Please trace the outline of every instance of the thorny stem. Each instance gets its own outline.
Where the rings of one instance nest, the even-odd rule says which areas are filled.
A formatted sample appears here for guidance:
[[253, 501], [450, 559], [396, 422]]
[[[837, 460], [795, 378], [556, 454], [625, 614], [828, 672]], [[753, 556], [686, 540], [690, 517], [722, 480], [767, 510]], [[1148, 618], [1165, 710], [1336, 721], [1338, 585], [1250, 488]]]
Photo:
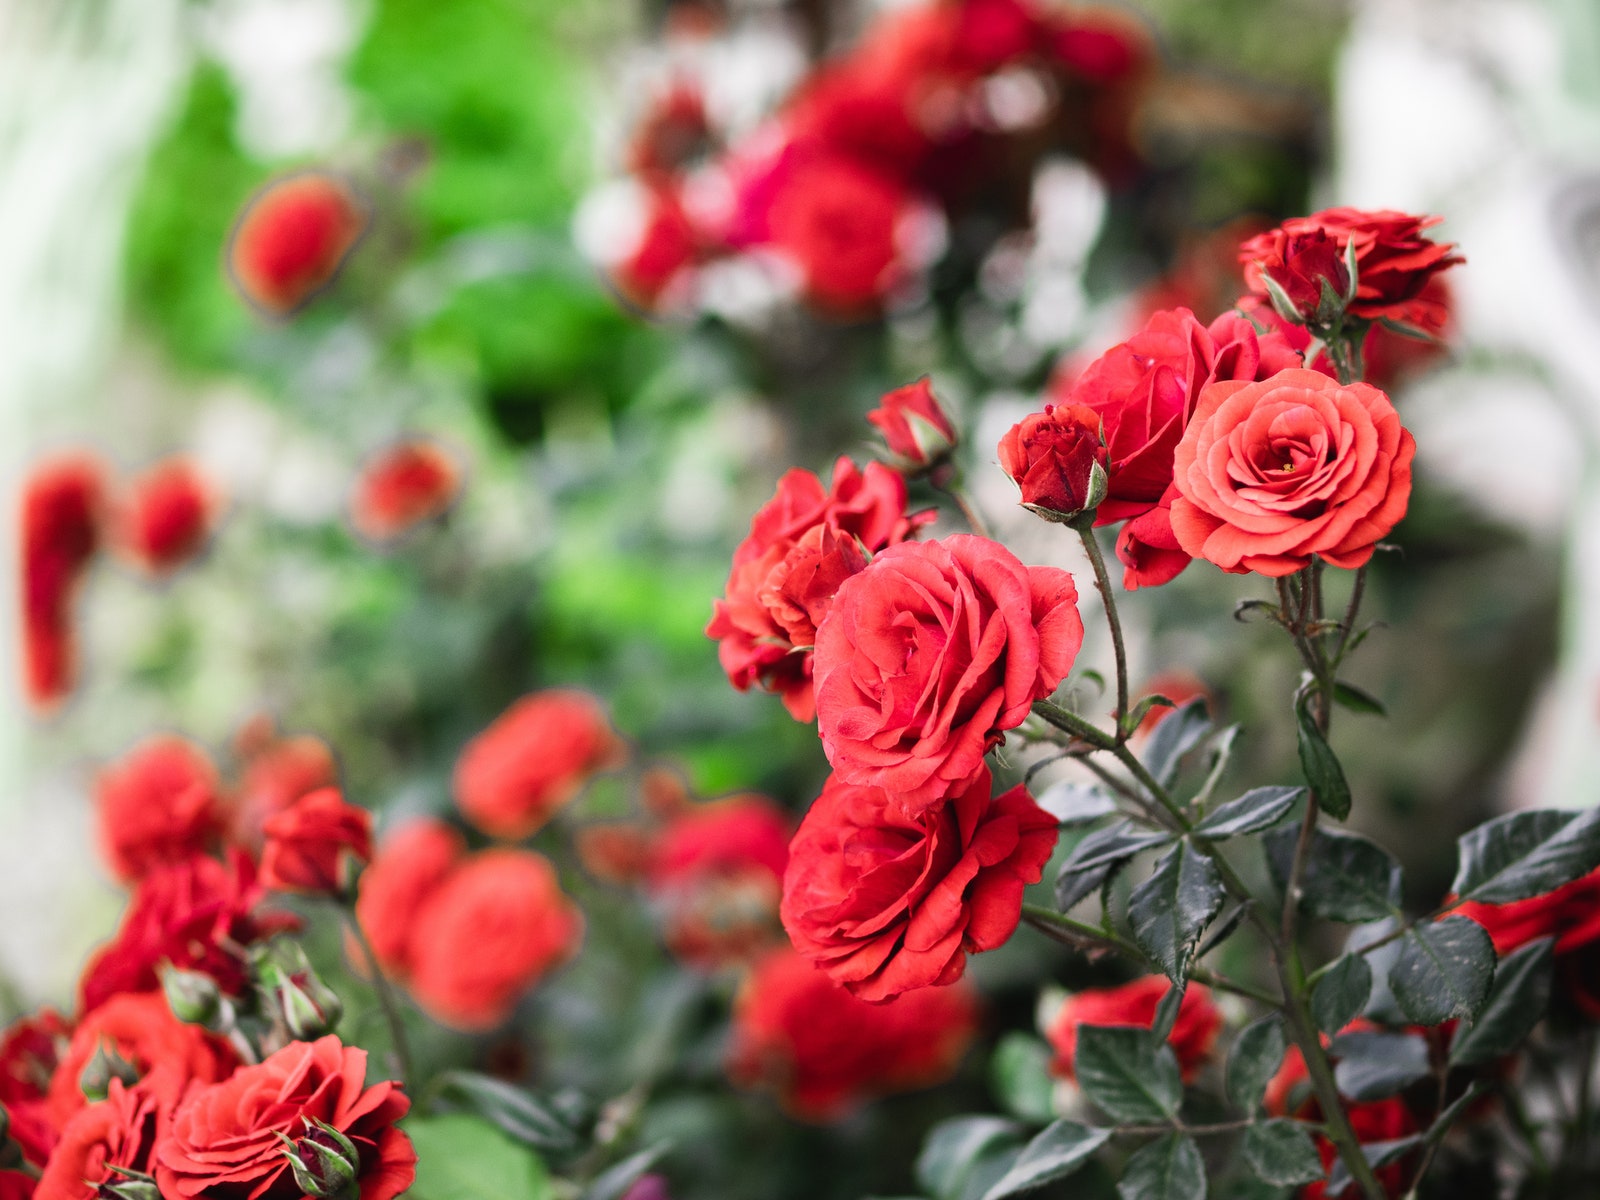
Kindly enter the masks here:
[[1114, 650], [1117, 688], [1117, 706], [1115, 715], [1119, 741], [1125, 739], [1130, 732], [1122, 727], [1129, 711], [1129, 688], [1124, 636], [1103, 553], [1091, 526], [1084, 524], [1075, 526], [1095, 574], [1096, 586], [1101, 596]]
[[345, 921], [365, 960], [378, 1002], [382, 1010], [390, 1032], [395, 1063], [391, 1065], [403, 1084], [410, 1081], [412, 1064], [406, 1035], [396, 999], [388, 979], [355, 912], [353, 904], [348, 904], [342, 909]]

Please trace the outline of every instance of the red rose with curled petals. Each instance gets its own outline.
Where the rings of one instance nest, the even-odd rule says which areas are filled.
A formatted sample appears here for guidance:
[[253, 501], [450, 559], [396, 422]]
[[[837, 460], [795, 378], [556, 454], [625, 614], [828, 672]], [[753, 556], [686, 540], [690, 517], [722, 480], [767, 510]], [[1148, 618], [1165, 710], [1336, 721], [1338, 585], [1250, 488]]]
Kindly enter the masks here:
[[842, 582], [865, 568], [868, 558], [858, 541], [826, 524], [809, 529], [766, 574], [757, 597], [769, 618], [779, 626], [795, 651], [814, 647], [817, 626], [824, 619]]
[[371, 862], [360, 878], [355, 914], [383, 969], [404, 978], [411, 970], [412, 935], [418, 910], [456, 864], [467, 855], [466, 845], [461, 835], [441, 820], [419, 817], [397, 828], [381, 841]]
[[1404, 515], [1409, 497], [1415, 443], [1385, 394], [1366, 384], [1341, 385], [1316, 371], [1291, 369], [1260, 383], [1223, 382], [1207, 388], [1175, 454], [1171, 526], [1184, 551], [1237, 574], [1251, 571], [1277, 578], [1304, 568], [1315, 555], [1340, 568], [1360, 567], [1370, 559], [1374, 546]]
[[69, 452], [36, 462], [29, 470], [21, 487], [19, 527], [23, 685], [28, 702], [38, 711], [52, 711], [71, 691], [76, 673], [77, 641], [72, 609], [78, 586], [99, 545], [108, 474], [99, 458], [82, 452]]
[[169, 575], [202, 553], [221, 507], [221, 500], [210, 482], [190, 458], [178, 456], [162, 461], [129, 482], [117, 506], [111, 532], [114, 549], [146, 575], [157, 578]]
[[370, 207], [348, 181], [329, 171], [309, 170], [269, 182], [246, 203], [232, 234], [226, 254], [229, 276], [244, 298], [263, 312], [276, 317], [290, 316], [330, 285], [369, 226]]
[[889, 453], [897, 460], [896, 464], [909, 473], [922, 473], [948, 459], [958, 440], [953, 424], [933, 393], [930, 379], [926, 376], [916, 382], [886, 393], [882, 398], [879, 408], [867, 413], [867, 420], [882, 431]]
[[983, 765], [944, 801], [910, 812], [894, 796], [876, 787], [851, 785], [831, 777], [796, 833], [784, 885], [782, 920], [796, 949], [857, 997], [880, 1002], [914, 989], [952, 983], [964, 974], [967, 955], [997, 948], [1009, 938], [1020, 918], [1024, 886], [1038, 882], [1058, 838], [1057, 820], [1039, 808], [1021, 785], [993, 798], [989, 769]]
[[1127, 521], [1118, 535], [1115, 552], [1124, 569], [1123, 587], [1131, 591], [1141, 587], [1160, 586], [1177, 577], [1193, 560], [1179, 543], [1171, 525], [1171, 505], [1178, 492], [1175, 487], [1170, 487], [1155, 507]]
[[113, 1078], [104, 1101], [84, 1106], [82, 1102], [66, 1126], [34, 1193], [35, 1200], [94, 1200], [104, 1194], [100, 1185], [125, 1180], [129, 1171], [148, 1180], [157, 1146], [168, 1130], [177, 1094], [140, 1086], [130, 1088]]
[[243, 847], [259, 851], [263, 840], [262, 826], [270, 816], [285, 809], [306, 793], [339, 784], [338, 764], [331, 748], [320, 738], [310, 735], [281, 737], [268, 725], [262, 730], [240, 734], [236, 750], [244, 759], [233, 798], [230, 838]]
[[900, 544], [878, 554], [867, 568], [844, 583], [817, 634], [815, 673], [819, 733], [833, 769], [843, 782], [877, 786], [896, 795], [911, 811], [934, 804], [977, 771], [985, 754], [1028, 716], [1032, 702], [1050, 695], [1069, 671], [1084, 638], [1075, 585], [1067, 571], [1022, 565], [1003, 545], [973, 535], [955, 535], [938, 542]]
[[[1050, 1022], [1045, 1034], [1055, 1053], [1051, 1073], [1066, 1079], [1075, 1079], [1075, 1053], [1079, 1026], [1130, 1026], [1148, 1029], [1153, 1026], [1157, 1008], [1171, 986], [1165, 976], [1147, 976], [1119, 986], [1085, 989], [1066, 998]], [[1222, 1026], [1222, 1017], [1205, 986], [1190, 982], [1179, 1005], [1179, 1012], [1166, 1041], [1174, 1049], [1184, 1080], [1190, 1082], [1210, 1055]]]
[[208, 849], [220, 836], [224, 823], [219, 780], [209, 756], [199, 746], [179, 736], [159, 735], [143, 741], [100, 773], [96, 783], [97, 828], [102, 853], [115, 878], [124, 883], [135, 881], [159, 865], [183, 861]]
[[412, 436], [385, 448], [364, 465], [357, 479], [350, 504], [350, 522], [357, 533], [370, 542], [382, 545], [399, 539], [423, 523], [443, 516], [458, 500], [463, 484], [461, 468], [449, 452], [431, 439]]
[[1594, 871], [1544, 895], [1503, 904], [1468, 902], [1455, 910], [1477, 922], [1489, 933], [1497, 954], [1502, 957], [1529, 942], [1552, 936], [1557, 985], [1589, 1022], [1600, 1022], [1600, 871]]
[[261, 862], [261, 883], [268, 889], [334, 897], [346, 893], [355, 874], [372, 856], [372, 821], [370, 811], [346, 803], [336, 788], [325, 788], [305, 794], [288, 808], [268, 818], [263, 827], [266, 840]]
[[762, 960], [746, 979], [735, 1001], [727, 1069], [737, 1084], [774, 1091], [785, 1110], [801, 1120], [823, 1123], [841, 1118], [866, 1101], [886, 1094], [934, 1086], [952, 1075], [976, 1033], [979, 1013], [975, 995], [964, 981], [950, 987], [918, 989], [881, 1005], [858, 999], [799, 954], [782, 949]]
[[174, 1114], [168, 1134], [158, 1144], [154, 1174], [163, 1197], [179, 1200], [299, 1200], [304, 1194], [291, 1168], [283, 1138], [292, 1142], [316, 1132], [321, 1121], [348, 1139], [359, 1155], [356, 1183], [360, 1200], [391, 1200], [405, 1191], [415, 1178], [416, 1155], [408, 1137], [394, 1125], [411, 1107], [398, 1082], [386, 1081], [366, 1086], [367, 1053], [330, 1035], [309, 1043], [295, 1041], [258, 1064], [239, 1068], [229, 1079], [191, 1092]]
[[25, 1159], [38, 1166], [46, 1163], [59, 1133], [49, 1111], [48, 1092], [60, 1059], [69, 1042], [73, 1027], [59, 1013], [47, 1008], [13, 1022], [0, 1037], [0, 1105], [9, 1119], [8, 1134], [20, 1149]]
[[[1093, 506], [1104, 483], [1109, 454], [1102, 440], [1100, 415], [1084, 405], [1046, 405], [1043, 411], [1024, 418], [1002, 438], [998, 446], [1000, 466], [1019, 485], [1022, 505], [1046, 519], [1064, 521]], [[1094, 476], [1098, 466], [1102, 483], [1097, 487]]]

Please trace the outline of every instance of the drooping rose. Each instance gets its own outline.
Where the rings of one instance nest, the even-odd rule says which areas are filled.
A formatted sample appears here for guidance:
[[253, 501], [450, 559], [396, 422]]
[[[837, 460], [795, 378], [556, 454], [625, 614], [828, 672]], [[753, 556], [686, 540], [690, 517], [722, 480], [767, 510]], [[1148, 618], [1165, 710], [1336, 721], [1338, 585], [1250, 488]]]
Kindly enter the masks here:
[[765, 958], [748, 976], [735, 1001], [728, 1067], [736, 1084], [774, 1091], [785, 1110], [799, 1119], [816, 1122], [835, 1121], [868, 1100], [886, 1094], [934, 1086], [954, 1073], [977, 1029], [977, 1000], [966, 984], [913, 991], [881, 1005], [858, 999], [802, 956], [784, 949]]
[[1083, 638], [1075, 585], [1067, 571], [1022, 565], [1006, 548], [985, 538], [957, 534], [937, 542], [900, 544], [881, 552], [867, 568], [844, 583], [818, 632], [815, 671], [819, 733], [833, 769], [843, 782], [882, 787], [912, 809], [933, 804], [976, 772], [985, 754], [1028, 715], [1033, 701], [1049, 696], [1071, 668]]
[[230, 1078], [191, 1093], [174, 1114], [168, 1135], [158, 1145], [154, 1174], [163, 1196], [176, 1200], [236, 1196], [260, 1200], [302, 1200], [305, 1194], [290, 1165], [295, 1141], [319, 1134], [318, 1121], [332, 1127], [353, 1145], [358, 1158], [355, 1188], [360, 1200], [391, 1200], [404, 1192], [414, 1180], [416, 1155], [408, 1136], [395, 1126], [411, 1105], [396, 1081], [366, 1085], [367, 1053], [330, 1035], [311, 1042], [292, 1042], [260, 1063], [240, 1068]]
[[112, 544], [118, 553], [146, 575], [158, 578], [167, 576], [194, 559], [203, 550], [222, 506], [218, 493], [193, 460], [184, 456], [174, 456], [156, 464], [129, 482], [118, 500], [111, 528]]
[[360, 877], [356, 915], [383, 969], [401, 978], [410, 973], [414, 929], [418, 910], [456, 864], [466, 856], [466, 845], [460, 834], [443, 822], [432, 818], [415, 818], [389, 833], [380, 842], [370, 864]]
[[101, 772], [96, 783], [97, 830], [102, 853], [115, 878], [124, 883], [137, 880], [159, 865], [180, 862], [206, 850], [219, 838], [223, 824], [219, 779], [206, 751], [186, 739], [171, 735], [158, 735], [146, 739]]
[[548, 689], [519, 699], [465, 746], [456, 763], [453, 778], [456, 800], [462, 814], [482, 831], [496, 838], [519, 841], [535, 832], [579, 793], [592, 775], [614, 764], [624, 753], [624, 745], [610, 725], [602, 704], [588, 693], [569, 689]]
[[1222, 382], [1207, 388], [1175, 453], [1171, 526], [1183, 550], [1234, 573], [1256, 572], [1276, 578], [1302, 569], [1315, 554], [1337, 567], [1356, 568], [1369, 561], [1375, 545], [1404, 516], [1409, 498], [1415, 442], [1384, 393], [1366, 384], [1341, 385], [1316, 371], [1291, 369], [1260, 383]]
[[8, 1118], [8, 1136], [14, 1141], [28, 1162], [41, 1167], [49, 1158], [59, 1131], [49, 1112], [48, 1093], [60, 1059], [70, 1039], [72, 1027], [59, 1013], [47, 1008], [13, 1022], [0, 1037], [0, 1104]]
[[1490, 935], [1498, 955], [1503, 956], [1528, 943], [1546, 937], [1555, 937], [1553, 949], [1558, 988], [1590, 1022], [1600, 1022], [1600, 871], [1592, 872], [1544, 895], [1504, 904], [1464, 903], [1455, 911], [1479, 923]]
[[309, 170], [271, 181], [247, 201], [233, 230], [227, 250], [228, 275], [245, 299], [268, 315], [284, 317], [300, 309], [332, 282], [365, 232], [371, 218], [368, 204], [347, 180], [330, 171]]
[[[1152, 1028], [1158, 1005], [1171, 986], [1164, 976], [1146, 976], [1119, 986], [1085, 989], [1067, 997], [1050, 1021], [1045, 1034], [1055, 1053], [1051, 1073], [1066, 1079], [1075, 1079], [1075, 1052], [1080, 1025]], [[1179, 1006], [1179, 1012], [1167, 1039], [1175, 1052], [1184, 1080], [1191, 1080], [1210, 1056], [1222, 1025], [1222, 1016], [1204, 985], [1189, 983]]]
[[145, 1086], [128, 1088], [114, 1078], [103, 1101], [78, 1108], [63, 1129], [61, 1137], [39, 1181], [33, 1200], [93, 1200], [112, 1193], [102, 1190], [102, 1184], [120, 1182], [139, 1177], [149, 1180], [157, 1145], [166, 1132], [177, 1093]]
[[1038, 882], [1058, 838], [1057, 820], [1039, 808], [1021, 785], [993, 798], [990, 771], [981, 764], [970, 780], [955, 787], [947, 799], [919, 809], [906, 810], [896, 796], [875, 787], [852, 785], [831, 777], [794, 838], [784, 885], [782, 919], [795, 948], [859, 998], [879, 1002], [918, 988], [952, 983], [964, 974], [967, 954], [996, 949], [1008, 939], [1020, 919], [1024, 886]]
[[1027, 416], [1002, 438], [997, 448], [1001, 467], [1020, 487], [1022, 505], [1047, 519], [1063, 521], [1076, 516], [1095, 501], [1095, 468], [1105, 475], [1110, 457], [1101, 437], [1101, 416], [1087, 406], [1046, 404], [1044, 411]]
[[324, 788], [305, 795], [264, 822], [265, 844], [261, 860], [261, 883], [268, 889], [334, 897], [347, 892], [355, 872], [372, 858], [372, 817], [368, 810], [346, 803], [337, 788]]
[[81, 580], [100, 544], [101, 515], [105, 504], [107, 470], [96, 456], [80, 452], [69, 452], [40, 461], [30, 468], [21, 487], [18, 540], [20, 564], [23, 686], [28, 701], [37, 711], [52, 711], [71, 691], [77, 670], [77, 639], [72, 606]]
[[924, 472], [947, 460], [958, 440], [953, 424], [934, 395], [930, 379], [926, 376], [913, 383], [888, 392], [882, 397], [879, 408], [867, 413], [867, 420], [882, 431], [887, 447], [897, 466], [909, 473]]
[[414, 436], [392, 444], [373, 456], [360, 470], [350, 502], [350, 521], [356, 532], [370, 542], [382, 545], [399, 539], [423, 523], [440, 517], [456, 503], [462, 488], [462, 471], [452, 455], [432, 439]]

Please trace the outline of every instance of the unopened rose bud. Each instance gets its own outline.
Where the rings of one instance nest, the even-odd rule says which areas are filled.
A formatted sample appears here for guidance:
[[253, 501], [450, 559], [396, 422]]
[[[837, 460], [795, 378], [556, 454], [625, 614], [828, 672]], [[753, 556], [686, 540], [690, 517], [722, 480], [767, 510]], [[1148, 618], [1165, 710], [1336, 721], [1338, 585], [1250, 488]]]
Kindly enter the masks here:
[[361, 1163], [359, 1151], [347, 1136], [318, 1119], [303, 1137], [292, 1141], [286, 1138], [283, 1152], [289, 1160], [296, 1184], [306, 1196], [326, 1200], [353, 1200], [359, 1193], [357, 1182]]
[[277, 990], [278, 1003], [287, 1029], [298, 1040], [310, 1041], [333, 1031], [342, 1017], [343, 1006], [337, 995], [314, 975], [297, 973], [285, 979]]
[[212, 978], [202, 973], [184, 970], [168, 966], [162, 973], [161, 982], [169, 1006], [176, 1017], [185, 1023], [201, 1025], [210, 1029], [217, 1028], [225, 1003], [218, 987]]
[[1090, 516], [1107, 495], [1109, 455], [1102, 438], [1100, 420], [1094, 410], [1082, 405], [1046, 405], [1044, 411], [1028, 416], [1009, 431], [997, 446], [1001, 466], [1021, 489], [1021, 505], [1045, 519], [1066, 524]]
[[109, 1093], [110, 1083], [113, 1077], [128, 1085], [136, 1083], [140, 1077], [138, 1069], [120, 1054], [113, 1045], [101, 1039], [97, 1045], [94, 1053], [85, 1064], [79, 1075], [78, 1082], [80, 1090], [91, 1103], [106, 1099]]
[[1336, 325], [1355, 298], [1357, 278], [1353, 239], [1342, 251], [1338, 241], [1320, 228], [1287, 237], [1281, 249], [1281, 258], [1276, 261], [1264, 261], [1258, 264], [1262, 284], [1278, 314], [1291, 323], [1326, 329]]
[[907, 474], [920, 474], [931, 470], [948, 460], [958, 440], [953, 424], [933, 393], [930, 380], [926, 376], [916, 382], [884, 394], [880, 407], [867, 414], [867, 420], [881, 430], [895, 466]]
[[108, 1169], [114, 1173], [113, 1177], [100, 1183], [94, 1192], [95, 1200], [162, 1200], [161, 1194], [153, 1178], [147, 1174], [108, 1164]]

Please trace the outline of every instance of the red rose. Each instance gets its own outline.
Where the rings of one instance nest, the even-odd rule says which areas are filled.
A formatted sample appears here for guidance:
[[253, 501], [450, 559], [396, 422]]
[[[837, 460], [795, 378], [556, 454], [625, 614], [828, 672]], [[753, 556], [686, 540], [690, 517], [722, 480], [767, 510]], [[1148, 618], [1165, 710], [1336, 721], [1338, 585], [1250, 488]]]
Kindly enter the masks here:
[[[1046, 405], [1043, 412], [1027, 416], [1003, 437], [998, 446], [1000, 466], [1022, 491], [1020, 504], [1046, 519], [1063, 521], [1074, 517], [1097, 502], [1096, 491], [1103, 491], [1109, 459], [1102, 437], [1100, 415], [1084, 405]], [[1102, 475], [1098, 488], [1094, 479], [1096, 467]]]
[[888, 450], [902, 469], [911, 472], [925, 471], [947, 460], [958, 440], [953, 424], [933, 393], [930, 378], [924, 377], [914, 383], [888, 392], [882, 398], [879, 408], [867, 413], [867, 420], [882, 431]]
[[291, 1168], [288, 1142], [318, 1134], [322, 1122], [347, 1138], [359, 1155], [356, 1180], [360, 1200], [390, 1200], [404, 1192], [414, 1179], [416, 1156], [408, 1137], [394, 1125], [411, 1106], [399, 1083], [386, 1081], [366, 1086], [367, 1053], [330, 1035], [311, 1043], [294, 1042], [255, 1065], [242, 1067], [228, 1079], [190, 1093], [174, 1114], [168, 1135], [159, 1144], [154, 1174], [163, 1197], [180, 1200], [202, 1197], [249, 1197], [253, 1200], [300, 1200], [304, 1193]]
[[129, 483], [118, 504], [112, 530], [112, 542], [120, 554], [145, 574], [155, 577], [167, 576], [197, 556], [203, 550], [221, 506], [220, 497], [193, 461], [180, 455], [157, 464]]
[[900, 544], [881, 552], [866, 569], [845, 582], [818, 633], [815, 670], [819, 733], [830, 763], [843, 782], [879, 786], [913, 809], [933, 804], [975, 773], [985, 754], [1028, 715], [1032, 701], [1049, 696], [1070, 670], [1084, 636], [1074, 583], [1067, 571], [1022, 565], [1005, 547], [979, 536], [956, 535], [937, 542]]
[[32, 1200], [35, 1195], [36, 1182], [33, 1176], [23, 1171], [0, 1170], [0, 1200]]
[[[1146, 976], [1119, 986], [1085, 989], [1066, 998], [1051, 1021], [1045, 1035], [1055, 1052], [1051, 1071], [1062, 1078], [1075, 1079], [1075, 1053], [1079, 1026], [1131, 1026], [1148, 1029], [1153, 1026], [1157, 1007], [1171, 986], [1163, 976]], [[1222, 1016], [1211, 999], [1208, 988], [1190, 982], [1179, 1005], [1179, 1012], [1167, 1039], [1175, 1052], [1184, 1080], [1191, 1081], [1210, 1055], [1222, 1025]]]
[[596, 244], [610, 281], [622, 298], [646, 312], [674, 308], [692, 292], [695, 269], [711, 256], [711, 245], [686, 208], [681, 186], [675, 181], [653, 179], [643, 186], [615, 190], [609, 195], [629, 219], [611, 246]]
[[1294, 272], [1287, 260], [1321, 234], [1334, 242], [1341, 258], [1349, 244], [1354, 242], [1358, 273], [1357, 297], [1347, 310], [1350, 316], [1365, 320], [1387, 318], [1428, 327], [1443, 323], [1432, 319], [1429, 302], [1418, 298], [1432, 277], [1464, 260], [1451, 244], [1438, 244], [1421, 234], [1443, 218], [1416, 216], [1392, 210], [1367, 211], [1343, 207], [1292, 219], [1243, 243], [1239, 252], [1247, 286], [1260, 295], [1266, 295], [1263, 273], [1281, 284]]
[[1317, 555], [1338, 567], [1357, 568], [1369, 560], [1375, 545], [1404, 516], [1411, 489], [1411, 464], [1416, 446], [1385, 393], [1364, 384], [1341, 385], [1316, 371], [1290, 370], [1261, 383], [1224, 382], [1207, 387], [1173, 460], [1177, 496], [1172, 505], [1171, 527], [1184, 551], [1235, 573], [1256, 572], [1276, 578], [1302, 569]]
[[[1350, 279], [1342, 245], [1324, 229], [1316, 228], [1284, 237], [1279, 248], [1279, 259], [1268, 268], [1258, 266], [1255, 282], [1265, 289], [1269, 279], [1288, 302], [1288, 311], [1279, 314], [1300, 324], [1330, 326], [1344, 310]], [[1275, 298], [1274, 308], [1283, 302]]]
[[1119, 534], [1116, 544], [1116, 555], [1124, 567], [1124, 587], [1131, 591], [1142, 587], [1159, 586], [1169, 582], [1182, 572], [1193, 559], [1183, 550], [1171, 525], [1171, 506], [1177, 495], [1176, 487], [1169, 487], [1158, 504], [1147, 512], [1128, 520]]
[[762, 961], [746, 979], [735, 1001], [728, 1065], [731, 1076], [739, 1085], [773, 1090], [786, 1111], [803, 1120], [825, 1122], [844, 1116], [866, 1100], [889, 1093], [930, 1087], [950, 1077], [972, 1041], [978, 1022], [977, 1001], [967, 985], [917, 990], [880, 1005], [856, 998], [799, 954], [780, 950]]
[[247, 301], [272, 316], [287, 316], [303, 306], [331, 283], [368, 227], [370, 215], [366, 202], [347, 181], [330, 172], [311, 170], [269, 182], [246, 203], [232, 234], [227, 252], [227, 263], [232, 281]]
[[93, 455], [74, 452], [43, 460], [31, 468], [21, 488], [19, 531], [23, 683], [28, 702], [37, 710], [48, 711], [63, 701], [73, 686], [76, 667], [76, 640], [72, 608], [78, 585], [100, 542], [100, 519], [106, 488], [106, 469]]
[[49, 1113], [48, 1092], [61, 1055], [65, 1052], [72, 1026], [52, 1009], [42, 1009], [36, 1014], [16, 1020], [0, 1038], [0, 1105], [9, 1119], [8, 1133], [27, 1161], [40, 1166], [48, 1160], [59, 1133]]
[[102, 1191], [101, 1184], [126, 1180], [125, 1171], [148, 1177], [157, 1145], [166, 1132], [175, 1096], [143, 1087], [127, 1088], [114, 1078], [104, 1101], [81, 1108], [64, 1128], [60, 1140], [39, 1181], [33, 1200], [92, 1200], [111, 1193]]
[[457, 803], [463, 815], [479, 829], [493, 837], [516, 841], [533, 834], [579, 793], [591, 775], [616, 763], [625, 753], [624, 745], [610, 726], [602, 704], [588, 693], [566, 689], [550, 689], [521, 698], [465, 746], [456, 763], [453, 780]]
[[102, 853], [114, 877], [125, 883], [140, 879], [158, 865], [180, 862], [205, 851], [220, 835], [223, 823], [218, 777], [207, 753], [195, 744], [178, 736], [160, 735], [145, 740], [102, 771], [96, 782], [97, 827]]
[[356, 915], [383, 969], [400, 977], [409, 974], [413, 931], [418, 910], [456, 864], [467, 854], [463, 838], [441, 820], [420, 817], [405, 824], [383, 838], [369, 867], [360, 876]]
[[428, 438], [412, 437], [385, 448], [364, 465], [357, 479], [350, 505], [350, 520], [357, 534], [371, 542], [381, 544], [395, 541], [423, 523], [441, 516], [456, 502], [462, 487], [462, 474], [455, 460], [443, 447]]
[[1481, 924], [1492, 938], [1497, 954], [1503, 956], [1528, 943], [1546, 937], [1555, 937], [1554, 958], [1559, 986], [1588, 1020], [1600, 1023], [1600, 870], [1584, 876], [1546, 894], [1504, 904], [1464, 903], [1455, 911]]
[[263, 827], [266, 840], [261, 862], [261, 883], [269, 889], [318, 895], [340, 895], [347, 891], [354, 875], [372, 857], [371, 814], [366, 809], [347, 804], [336, 788], [325, 788], [306, 794], [288, 808], [268, 818]]
[[339, 779], [338, 764], [330, 747], [322, 739], [308, 735], [281, 737], [269, 726], [241, 733], [236, 750], [244, 760], [235, 792], [230, 835], [240, 846], [259, 851], [263, 840], [262, 826], [268, 817], [286, 808], [306, 793], [325, 787], [337, 787]]

